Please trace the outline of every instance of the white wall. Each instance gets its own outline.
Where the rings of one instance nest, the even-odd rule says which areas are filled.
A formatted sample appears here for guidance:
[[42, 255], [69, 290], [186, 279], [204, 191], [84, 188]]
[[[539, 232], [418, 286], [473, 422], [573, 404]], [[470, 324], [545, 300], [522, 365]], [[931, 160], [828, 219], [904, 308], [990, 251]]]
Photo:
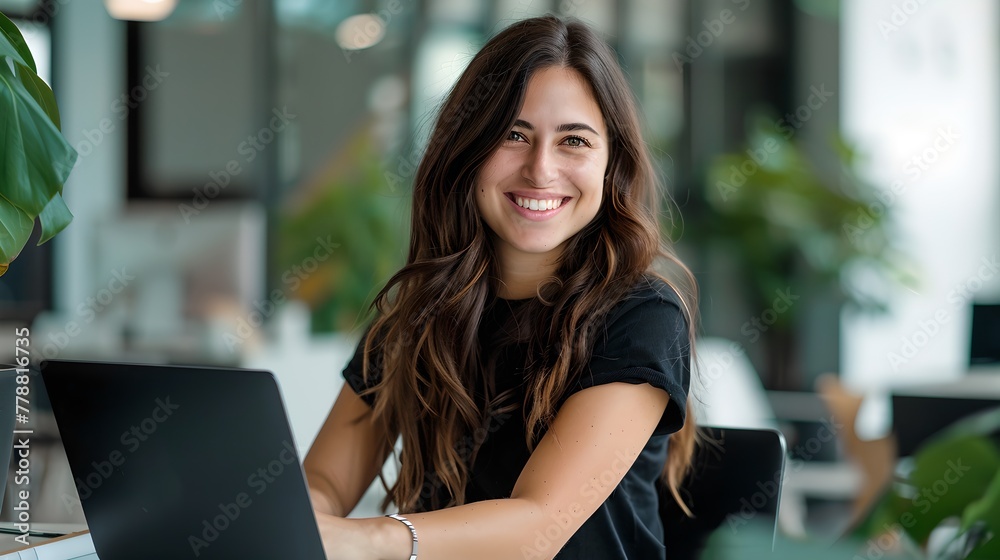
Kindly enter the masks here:
[[[886, 190], [895, 183], [897, 191], [887, 205], [896, 216], [902, 247], [915, 259], [922, 284], [912, 291], [893, 284], [882, 288], [890, 295], [891, 313], [869, 318], [845, 310], [842, 325], [842, 363], [844, 379], [852, 386], [873, 388], [908, 382], [949, 379], [961, 375], [968, 360], [970, 301], [1000, 301], [1000, 273], [995, 264], [1000, 255], [1000, 181], [997, 164], [1000, 154], [997, 80], [1000, 69], [997, 4], [991, 0], [846, 0], [843, 4], [841, 121], [848, 138], [858, 142], [869, 157], [866, 176]], [[851, 277], [872, 287], [878, 284], [862, 271], [853, 271]]]

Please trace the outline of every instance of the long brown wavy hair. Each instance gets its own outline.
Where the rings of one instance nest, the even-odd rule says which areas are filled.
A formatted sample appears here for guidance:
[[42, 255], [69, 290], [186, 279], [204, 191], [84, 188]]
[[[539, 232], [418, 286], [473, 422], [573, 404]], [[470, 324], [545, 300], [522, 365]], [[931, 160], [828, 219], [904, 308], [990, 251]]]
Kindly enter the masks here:
[[[697, 291], [693, 275], [664, 242], [658, 226], [659, 182], [642, 136], [636, 101], [612, 50], [593, 30], [579, 20], [548, 15], [515, 22], [492, 38], [473, 58], [442, 105], [414, 179], [409, 253], [406, 265], [388, 281], [375, 300], [376, 315], [365, 342], [364, 376], [377, 369], [381, 377], [367, 392], [375, 395], [374, 421], [383, 434], [384, 453], [388, 454], [401, 434], [398, 478], [388, 490], [383, 509], [394, 503], [403, 513], [462, 504], [475, 455], [494, 416], [511, 408], [497, 408], [502, 396], [490, 394], [491, 374], [476, 332], [484, 312], [499, 290], [499, 269], [491, 232], [479, 214], [473, 189], [480, 168], [498, 148], [518, 117], [530, 77], [539, 69], [556, 66], [574, 69], [588, 82], [605, 119], [610, 143], [602, 206], [594, 220], [565, 243], [555, 275], [543, 282], [520, 316], [526, 318], [524, 340], [531, 362], [525, 365], [526, 400], [520, 408], [525, 420], [527, 448], [532, 449], [555, 417], [557, 402], [588, 364], [594, 343], [608, 312], [660, 264], [673, 267], [677, 281], [666, 280], [682, 298], [693, 362]], [[687, 510], [677, 489], [690, 465], [697, 432], [689, 398], [685, 426], [670, 436], [670, 448], [662, 479], [683, 509]]]

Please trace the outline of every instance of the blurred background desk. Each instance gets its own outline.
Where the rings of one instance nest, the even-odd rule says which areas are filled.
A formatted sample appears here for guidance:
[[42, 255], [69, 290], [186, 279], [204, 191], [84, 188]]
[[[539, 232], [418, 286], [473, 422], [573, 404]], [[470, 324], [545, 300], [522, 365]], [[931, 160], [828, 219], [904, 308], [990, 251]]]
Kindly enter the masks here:
[[994, 371], [971, 372], [959, 379], [941, 383], [931, 383], [900, 387], [893, 390], [891, 395], [892, 411], [892, 425], [898, 444], [899, 457], [910, 456], [927, 439], [956, 421], [979, 411], [1000, 407], [1000, 368]]

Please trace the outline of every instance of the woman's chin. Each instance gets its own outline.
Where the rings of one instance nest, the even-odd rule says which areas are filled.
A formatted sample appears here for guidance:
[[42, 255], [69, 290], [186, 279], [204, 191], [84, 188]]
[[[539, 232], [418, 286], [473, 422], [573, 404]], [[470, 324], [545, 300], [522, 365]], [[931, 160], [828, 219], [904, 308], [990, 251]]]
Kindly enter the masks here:
[[517, 242], [508, 244], [514, 251], [521, 254], [543, 256], [549, 255], [561, 248], [561, 243], [556, 243], [551, 240], [541, 240], [531, 239], [529, 240], [521, 240]]

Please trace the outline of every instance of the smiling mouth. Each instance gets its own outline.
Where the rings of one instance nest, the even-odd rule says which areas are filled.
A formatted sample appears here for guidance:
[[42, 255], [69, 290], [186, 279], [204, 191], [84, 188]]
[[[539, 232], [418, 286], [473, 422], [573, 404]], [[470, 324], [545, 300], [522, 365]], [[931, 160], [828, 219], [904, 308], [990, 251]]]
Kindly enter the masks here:
[[544, 211], [558, 208], [571, 198], [567, 197], [544, 199], [536, 199], [517, 196], [511, 193], [506, 193], [507, 198], [519, 206], [525, 209], [535, 211]]

